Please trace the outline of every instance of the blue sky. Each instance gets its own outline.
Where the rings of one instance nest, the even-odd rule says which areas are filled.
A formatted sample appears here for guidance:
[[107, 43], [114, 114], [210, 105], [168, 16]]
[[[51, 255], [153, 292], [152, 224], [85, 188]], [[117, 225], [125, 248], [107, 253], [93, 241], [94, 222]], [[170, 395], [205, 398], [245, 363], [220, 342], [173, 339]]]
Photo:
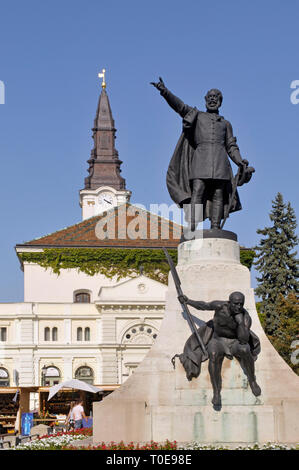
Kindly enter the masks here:
[[204, 95], [209, 88], [216, 87], [222, 90], [224, 97], [221, 114], [232, 123], [243, 156], [257, 169], [250, 184], [239, 189], [244, 210], [231, 216], [225, 227], [236, 232], [242, 245], [253, 246], [260, 240], [255, 230], [268, 225], [272, 199], [279, 190], [298, 213], [298, 138], [299, 106], [291, 103], [291, 81], [299, 80], [298, 57], [298, 25], [299, 5], [297, 1], [212, 1], [190, 0], [185, 2], [174, 0], [146, 1], [56, 0], [45, 2], [31, 0], [2, 2], [0, 6], [0, 79], [5, 85], [5, 104], [0, 106], [1, 205], [2, 211], [0, 282], [0, 301], [23, 301], [23, 277], [14, 249], [14, 245], [52, 232], [80, 221], [79, 192], [87, 175], [87, 162], [92, 146], [91, 131], [101, 85], [96, 75], [104, 66], [107, 70], [107, 88], [117, 129], [116, 147], [123, 162], [122, 171], [135, 203], [171, 203], [165, 184], [166, 170], [181, 130], [181, 120], [166, 104], [149, 82], [162, 76], [167, 86], [188, 104], [204, 110]]

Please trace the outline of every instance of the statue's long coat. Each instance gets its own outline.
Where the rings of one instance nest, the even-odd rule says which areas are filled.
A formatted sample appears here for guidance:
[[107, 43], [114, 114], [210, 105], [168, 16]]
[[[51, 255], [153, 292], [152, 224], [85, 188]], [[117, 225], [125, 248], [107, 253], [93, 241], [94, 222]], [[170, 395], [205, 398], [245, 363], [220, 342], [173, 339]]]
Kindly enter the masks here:
[[[224, 190], [224, 204], [222, 218], [227, 212], [228, 204], [229, 206], [233, 185], [233, 176], [232, 169], [227, 156], [227, 145], [237, 151], [236, 139], [232, 135], [227, 139], [226, 132], [227, 127], [230, 131], [232, 125], [221, 116], [215, 115], [200, 111], [195, 108], [188, 107], [189, 110], [183, 119], [183, 130], [176, 147], [168, 168], [166, 181], [169, 193], [173, 201], [181, 207], [185, 204], [190, 203], [192, 191], [192, 179], [199, 178], [210, 180], [216, 179], [223, 180], [225, 185]], [[204, 219], [211, 218], [213, 192], [213, 188], [207, 188], [205, 192], [203, 208]], [[238, 211], [242, 208], [237, 190], [230, 208], [230, 212]], [[215, 128], [216, 136], [212, 146], [210, 137], [207, 133], [207, 130]], [[210, 125], [210, 119], [212, 122], [220, 121], [221, 125], [217, 122], [214, 127]], [[169, 98], [166, 94], [165, 98]]]

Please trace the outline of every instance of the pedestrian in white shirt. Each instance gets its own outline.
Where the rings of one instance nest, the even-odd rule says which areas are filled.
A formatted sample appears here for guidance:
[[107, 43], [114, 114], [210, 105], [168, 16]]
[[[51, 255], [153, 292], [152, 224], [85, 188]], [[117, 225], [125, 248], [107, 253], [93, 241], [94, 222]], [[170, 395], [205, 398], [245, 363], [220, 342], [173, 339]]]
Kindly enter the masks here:
[[83, 403], [83, 401], [82, 400], [78, 400], [72, 410], [72, 413], [74, 421], [74, 429], [81, 429], [83, 426], [83, 417], [86, 421], [87, 424], [88, 420], [84, 412]]

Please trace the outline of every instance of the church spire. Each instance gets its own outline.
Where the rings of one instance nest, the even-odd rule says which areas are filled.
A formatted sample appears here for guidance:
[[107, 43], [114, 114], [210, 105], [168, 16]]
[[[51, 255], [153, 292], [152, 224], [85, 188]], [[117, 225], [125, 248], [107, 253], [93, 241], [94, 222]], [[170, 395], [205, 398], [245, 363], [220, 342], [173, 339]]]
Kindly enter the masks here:
[[118, 157], [118, 153], [115, 147], [115, 136], [116, 130], [114, 126], [114, 122], [107, 92], [106, 93], [105, 70], [103, 68], [103, 73], [99, 74], [99, 78], [103, 78], [102, 89], [99, 99], [96, 115], [94, 122], [93, 133], [94, 147], [91, 152], [91, 157], [88, 161], [89, 165], [89, 175], [85, 180], [85, 189], [96, 189], [101, 186], [109, 186], [117, 190], [125, 190], [125, 179], [120, 176], [122, 162]]
[[97, 76], [103, 79], [101, 92], [95, 117], [92, 137], [94, 142], [94, 146], [91, 152], [91, 156], [88, 162], [89, 166], [88, 170], [89, 176], [85, 178], [85, 185], [84, 189], [80, 190], [80, 205], [82, 209], [82, 216], [83, 220], [92, 217], [112, 208], [129, 202], [132, 191], [126, 190], [125, 179], [120, 176], [122, 162], [118, 157], [118, 153], [115, 147], [115, 135], [116, 131], [108, 96], [106, 91], [105, 70]]

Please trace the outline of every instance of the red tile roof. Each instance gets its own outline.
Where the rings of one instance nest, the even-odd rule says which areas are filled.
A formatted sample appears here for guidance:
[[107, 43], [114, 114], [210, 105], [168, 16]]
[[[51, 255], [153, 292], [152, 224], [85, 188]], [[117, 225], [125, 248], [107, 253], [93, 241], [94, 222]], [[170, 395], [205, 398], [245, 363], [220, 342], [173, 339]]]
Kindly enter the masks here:
[[[92, 217], [81, 222], [48, 235], [20, 244], [16, 245], [16, 248], [27, 247], [108, 247], [139, 248], [155, 248], [164, 247], [174, 248], [178, 246], [180, 239], [182, 230], [181, 226], [150, 212], [129, 204], [125, 204], [117, 208], [112, 209], [108, 212]], [[109, 236], [105, 238], [101, 237], [105, 233]]]

